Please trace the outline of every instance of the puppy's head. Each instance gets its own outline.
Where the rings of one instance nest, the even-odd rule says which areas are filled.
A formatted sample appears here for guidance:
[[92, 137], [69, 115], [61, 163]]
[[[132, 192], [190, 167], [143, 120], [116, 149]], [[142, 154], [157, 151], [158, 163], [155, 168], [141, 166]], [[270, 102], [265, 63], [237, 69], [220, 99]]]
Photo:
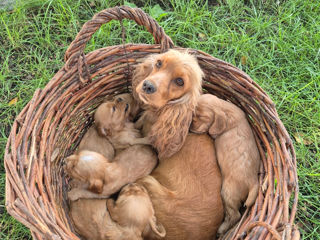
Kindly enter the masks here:
[[136, 117], [140, 110], [140, 107], [138, 102], [134, 99], [132, 95], [128, 93], [123, 93], [125, 94], [120, 94], [115, 96], [114, 99], [115, 102], [121, 102], [123, 101], [129, 105], [129, 110], [128, 108], [129, 116], [129, 120], [132, 121], [133, 121], [135, 117]]
[[167, 104], [181, 103], [191, 101], [195, 98], [198, 97], [201, 91], [201, 85], [203, 73], [196, 60], [193, 56], [185, 52], [180, 52], [176, 50], [169, 50], [168, 52], [156, 55], [152, 55], [145, 59], [145, 61], [137, 67], [133, 79], [133, 87], [134, 95], [138, 97], [144, 104], [158, 109]]
[[72, 178], [80, 180], [84, 180], [83, 178], [83, 174], [79, 170], [78, 166], [79, 160], [79, 156], [76, 154], [70, 156], [66, 158], [65, 157], [65, 162], [64, 169], [68, 175]]
[[[153, 239], [162, 238], [166, 235], [166, 231], [162, 224], [156, 219], [152, 203], [148, 193], [146, 189], [142, 185], [135, 183], [131, 183], [122, 188], [117, 201], [117, 204], [125, 204], [129, 201], [132, 202], [128, 206], [131, 210], [134, 205], [134, 211], [138, 211], [141, 219], [135, 217], [137, 227], [139, 225], [141, 224], [137, 222], [141, 222], [143, 226], [142, 236], [145, 237], [149, 236]], [[134, 197], [134, 201], [132, 197]], [[130, 212], [132, 211], [127, 211]]]
[[214, 119], [213, 106], [211, 106], [210, 101], [210, 95], [208, 94], [204, 94], [199, 97], [196, 109], [194, 113], [194, 114], [190, 128], [190, 131], [196, 133], [203, 133], [208, 132], [209, 129], [212, 124]]
[[[103, 183], [99, 180], [104, 178], [104, 172], [106, 165], [109, 161], [102, 155], [96, 152], [84, 150], [76, 154], [70, 156], [65, 159], [65, 164], [64, 168], [67, 173], [71, 178], [85, 182], [89, 182], [89, 188], [98, 189], [102, 188]], [[95, 192], [99, 192], [99, 190], [95, 190]], [[94, 175], [94, 178], [90, 177]]]
[[113, 132], [121, 131], [123, 129], [126, 122], [129, 121], [129, 116], [130, 112], [129, 110], [130, 104], [125, 101], [121, 98], [119, 98], [112, 101], [108, 101], [104, 103], [101, 104], [97, 109], [94, 115], [95, 124], [99, 135], [107, 137], [107, 136], [111, 137]]
[[195, 111], [190, 128], [190, 131], [196, 133], [204, 133], [208, 132], [211, 136], [215, 137], [222, 133], [226, 128], [227, 116], [220, 108], [217, 104], [216, 97], [209, 94], [204, 94], [199, 97], [198, 104]]

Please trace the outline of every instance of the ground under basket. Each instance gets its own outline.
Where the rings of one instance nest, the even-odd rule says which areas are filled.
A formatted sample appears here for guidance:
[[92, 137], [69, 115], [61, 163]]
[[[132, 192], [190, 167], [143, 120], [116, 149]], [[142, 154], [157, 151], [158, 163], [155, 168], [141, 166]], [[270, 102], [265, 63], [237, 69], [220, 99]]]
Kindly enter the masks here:
[[[79, 239], [74, 231], [67, 213], [66, 190], [66, 180], [62, 167], [62, 159], [73, 152], [92, 120], [92, 113], [107, 95], [130, 91], [132, 71], [137, 63], [149, 54], [163, 52], [170, 48], [184, 50], [174, 46], [172, 40], [168, 37], [158, 23], [140, 9], [123, 6], [101, 11], [85, 24], [69, 47], [65, 55], [65, 64], [48, 83], [43, 89], [36, 90], [32, 99], [15, 119], [7, 144], [5, 153], [6, 183], [6, 206], [9, 213], [29, 228], [34, 239]], [[190, 52], [196, 56], [205, 75], [203, 86], [204, 91], [230, 101], [242, 108], [247, 115], [256, 138], [262, 159], [261, 172], [259, 177], [260, 185], [259, 195], [254, 205], [242, 219], [235, 229], [234, 233], [224, 236], [225, 239], [300, 239], [300, 234], [294, 224], [298, 198], [298, 189], [295, 152], [290, 138], [276, 111], [274, 104], [262, 88], [246, 74], [230, 64], [215, 58], [201, 51], [190, 49]], [[156, 44], [129, 44], [102, 48], [84, 55], [84, 48], [94, 32], [103, 24], [113, 20], [130, 19], [143, 26], [153, 35]]]

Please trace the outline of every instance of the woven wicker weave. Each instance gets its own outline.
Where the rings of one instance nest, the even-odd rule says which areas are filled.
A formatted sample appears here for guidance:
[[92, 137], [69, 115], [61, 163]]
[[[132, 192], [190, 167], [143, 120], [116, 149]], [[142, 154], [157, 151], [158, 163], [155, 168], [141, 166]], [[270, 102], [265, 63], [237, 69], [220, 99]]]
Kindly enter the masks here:
[[[162, 52], [174, 47], [172, 41], [158, 24], [140, 9], [134, 9], [127, 7], [118, 7], [104, 10], [97, 14], [85, 24], [69, 47], [65, 55], [65, 64], [43, 89], [36, 90], [33, 97], [17, 117], [13, 124], [6, 148], [5, 155], [6, 181], [6, 205], [9, 213], [29, 228], [34, 239], [78, 239], [70, 223], [66, 199], [67, 180], [62, 169], [62, 159], [73, 152], [92, 120], [92, 113], [106, 95], [111, 95], [130, 90], [131, 74], [134, 67], [140, 60], [149, 54]], [[236, 229], [236, 233], [224, 237], [229, 239], [243, 237], [247, 239], [299, 239], [300, 235], [294, 224], [298, 197], [298, 189], [296, 167], [296, 158], [291, 139], [279, 118], [273, 103], [266, 93], [246, 74], [232, 65], [197, 50], [190, 50], [198, 59], [200, 65], [206, 75], [203, 87], [207, 92], [229, 100], [244, 109], [256, 136], [263, 163], [261, 167], [259, 195], [254, 205], [244, 217]], [[84, 48], [94, 32], [103, 24], [113, 19], [120, 20], [124, 18], [134, 20], [137, 24], [145, 26], [153, 36], [156, 44], [129, 44], [102, 48], [84, 55]]]

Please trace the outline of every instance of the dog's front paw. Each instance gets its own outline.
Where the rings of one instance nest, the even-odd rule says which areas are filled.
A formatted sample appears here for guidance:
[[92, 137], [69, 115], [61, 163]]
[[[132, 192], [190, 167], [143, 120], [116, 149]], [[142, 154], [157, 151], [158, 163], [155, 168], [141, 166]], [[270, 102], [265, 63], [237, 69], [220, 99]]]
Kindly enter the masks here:
[[81, 197], [77, 188], [73, 188], [72, 190], [68, 192], [68, 199], [72, 201], [76, 201], [77, 200]]

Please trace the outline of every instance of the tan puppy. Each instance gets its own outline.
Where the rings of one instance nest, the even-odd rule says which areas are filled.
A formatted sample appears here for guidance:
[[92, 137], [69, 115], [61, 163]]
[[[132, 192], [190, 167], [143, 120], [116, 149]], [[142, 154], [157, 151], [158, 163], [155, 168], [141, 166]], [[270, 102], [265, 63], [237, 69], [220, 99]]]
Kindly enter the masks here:
[[208, 132], [215, 140], [217, 156], [218, 161], [222, 174], [222, 188], [221, 193], [225, 208], [225, 218], [223, 223], [219, 228], [218, 233], [223, 234], [239, 220], [241, 216], [239, 210], [242, 201], [247, 208], [253, 205], [257, 197], [259, 185], [258, 176], [260, 161], [260, 157], [253, 133], [243, 111], [233, 104], [218, 98], [210, 94], [204, 94], [199, 99], [194, 118], [190, 130], [196, 133], [203, 133]]
[[[150, 144], [148, 138], [142, 138], [139, 130], [135, 129], [134, 124], [128, 120], [131, 112], [130, 110], [131, 106], [129, 100], [125, 101], [122, 97], [117, 96], [114, 101], [108, 101], [100, 105], [97, 109], [94, 116], [95, 120], [95, 124], [98, 132], [101, 136], [106, 137], [111, 143], [116, 150], [124, 149], [136, 144]], [[131, 96], [130, 95], [131, 101], [133, 101]], [[129, 96], [126, 97], [129, 98]]]
[[118, 224], [112, 220], [107, 209], [106, 199], [79, 199], [79, 200], [72, 202], [70, 209], [70, 215], [73, 220], [76, 231], [87, 240], [142, 240], [142, 238], [138, 238], [135, 234], [131, 229], [123, 228]]
[[[112, 199], [108, 199], [107, 203], [108, 209], [112, 219], [117, 222], [121, 226], [129, 230], [135, 235], [137, 239], [141, 239], [147, 236], [152, 236], [155, 234], [157, 238], [162, 238], [165, 236], [166, 232], [162, 224], [157, 222], [152, 204], [148, 194], [146, 190], [143, 186], [133, 183], [127, 185], [122, 189], [116, 202]], [[140, 217], [135, 217], [138, 215]]]
[[[114, 149], [112, 145], [102, 132], [101, 128], [96, 127], [102, 126], [106, 118], [105, 114], [108, 114], [102, 104], [96, 111], [94, 115], [94, 125], [89, 128], [79, 144], [78, 151], [85, 150], [93, 151], [101, 154], [109, 160], [111, 161], [114, 157]], [[133, 120], [139, 111], [140, 108], [138, 103], [134, 100], [131, 94], [125, 93], [114, 96], [114, 101], [109, 101], [110, 103], [115, 101], [116, 102], [123, 102], [123, 104], [128, 104], [127, 114], [129, 120]], [[137, 130], [132, 129], [132, 132], [139, 137], [140, 136]], [[96, 130], [99, 129], [99, 132]], [[103, 103], [106, 104], [108, 103]]]
[[67, 194], [70, 200], [74, 201], [80, 198], [106, 198], [121, 189], [121, 187], [138, 179], [149, 174], [157, 164], [157, 159], [156, 155], [150, 147], [141, 145], [135, 145], [124, 150], [116, 156], [112, 163], [109, 161], [100, 154], [89, 151], [82, 151], [78, 154], [72, 155], [66, 159], [66, 172], [73, 178], [89, 184], [88, 188], [74, 188]]
[[92, 125], [87, 131], [81, 141], [78, 148], [77, 152], [81, 151], [82, 150], [87, 150], [96, 152], [101, 154], [106, 158], [112, 160], [114, 157], [115, 152], [113, 147], [111, 143], [105, 137], [98, 134], [97, 130], [95, 125]]

